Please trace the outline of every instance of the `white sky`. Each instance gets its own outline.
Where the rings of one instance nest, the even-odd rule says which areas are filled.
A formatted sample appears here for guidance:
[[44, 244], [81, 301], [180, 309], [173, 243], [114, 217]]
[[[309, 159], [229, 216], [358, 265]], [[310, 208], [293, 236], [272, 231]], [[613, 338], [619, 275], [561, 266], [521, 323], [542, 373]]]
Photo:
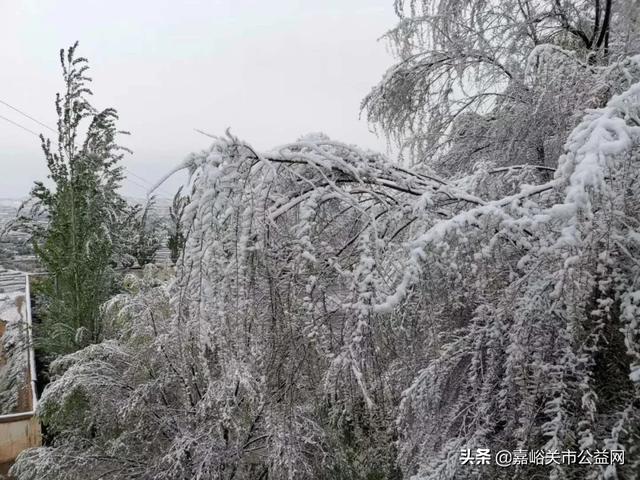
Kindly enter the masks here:
[[[55, 127], [54, 96], [62, 87], [58, 50], [80, 40], [79, 54], [89, 59], [95, 107], [115, 107], [120, 115], [119, 127], [132, 133], [120, 142], [135, 152], [124, 161], [130, 171], [152, 182], [193, 151], [207, 147], [211, 140], [195, 132], [194, 128], [221, 135], [228, 126], [236, 135], [262, 150], [295, 140], [304, 133], [322, 131], [333, 138], [378, 150], [386, 150], [386, 142], [372, 134], [365, 120], [358, 119], [361, 100], [392, 63], [384, 41], [376, 40], [395, 23], [392, 0], [220, 0], [216, 1], [122, 0], [97, 1], [81, 0], [0, 0], [0, 99]], [[46, 165], [36, 137], [0, 119], [0, 198], [24, 196], [35, 180], [47, 177]], [[0, 103], [0, 114], [37, 132], [50, 133]], [[133, 182], [145, 184], [134, 176], [122, 189], [126, 195], [144, 196], [145, 190]], [[171, 194], [176, 181], [163, 189]]]

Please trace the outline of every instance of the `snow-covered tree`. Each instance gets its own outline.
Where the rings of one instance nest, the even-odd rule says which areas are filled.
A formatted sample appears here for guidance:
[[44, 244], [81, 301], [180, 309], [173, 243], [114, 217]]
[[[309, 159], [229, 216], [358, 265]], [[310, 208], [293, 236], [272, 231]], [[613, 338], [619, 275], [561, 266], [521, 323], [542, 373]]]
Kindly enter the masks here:
[[[140, 289], [110, 302], [120, 307], [113, 323], [113, 340], [59, 360], [52, 368], [61, 375], [49, 388], [40, 405], [43, 416], [60, 443], [22, 456], [15, 469], [19, 479], [35, 478], [42, 465], [52, 461], [66, 473], [59, 478], [87, 478], [86, 461], [97, 478], [117, 478], [124, 473], [149, 478], [405, 478], [475, 478], [478, 473], [459, 465], [460, 448], [625, 448], [627, 465], [607, 468], [607, 478], [630, 478], [637, 468], [638, 413], [638, 283], [637, 205], [638, 86], [633, 87], [603, 108], [589, 113], [571, 135], [554, 178], [495, 200], [486, 200], [426, 171], [397, 167], [381, 156], [316, 135], [262, 154], [233, 137], [218, 140], [208, 151], [190, 156], [185, 164], [192, 172], [191, 200], [184, 214], [189, 238], [175, 283], [151, 292]], [[515, 472], [523, 479], [545, 472], [553, 478], [602, 478], [604, 466], [579, 466], [569, 469], [525, 465]], [[513, 478], [513, 471], [484, 471], [485, 478]], [[522, 175], [515, 169], [496, 172], [495, 176]]]
[[161, 219], [155, 214], [153, 210], [156, 204], [156, 200], [153, 196], [148, 198], [144, 204], [133, 204], [127, 208], [127, 212], [122, 223], [124, 230], [119, 233], [119, 237], [122, 238], [122, 258], [121, 263], [126, 267], [130, 267], [137, 263], [138, 266], [142, 267], [154, 261], [156, 254], [162, 244], [162, 226]]
[[169, 208], [169, 224], [167, 230], [167, 247], [170, 251], [170, 259], [175, 264], [178, 260], [184, 249], [186, 238], [183, 229], [183, 220], [184, 212], [189, 200], [188, 196], [182, 196], [182, 187], [180, 187], [174, 196], [172, 204]]
[[561, 0], [395, 0], [395, 8], [401, 22], [385, 35], [400, 60], [364, 100], [363, 105], [370, 121], [380, 126], [383, 131], [403, 144], [411, 161], [426, 162], [447, 172], [457, 173], [469, 170], [475, 163], [490, 161], [498, 166], [526, 163], [554, 167], [567, 136], [579, 121], [584, 109], [602, 107], [613, 94], [621, 92], [629, 83], [628, 70], [638, 68], [624, 60], [640, 50], [638, 23], [640, 11], [636, 2], [604, 0], [567, 1]]
[[[402, 58], [364, 102], [371, 119], [408, 144], [410, 167], [316, 133], [264, 153], [227, 133], [205, 151], [190, 155], [180, 167], [190, 170], [189, 199], [183, 218], [186, 241], [175, 278], [165, 279], [151, 266], [142, 280], [128, 277], [128, 291], [105, 304], [107, 341], [58, 360], [52, 367], [57, 376], [44, 394], [39, 411], [56, 439], [52, 445], [23, 453], [12, 472], [19, 480], [37, 479], [43, 472], [60, 479], [414, 479], [634, 479], [640, 471], [640, 81], [635, 3], [535, 1], [455, 1], [397, 3], [401, 24], [389, 34]], [[624, 465], [461, 465], [461, 451], [475, 448], [538, 450], [625, 450]]]

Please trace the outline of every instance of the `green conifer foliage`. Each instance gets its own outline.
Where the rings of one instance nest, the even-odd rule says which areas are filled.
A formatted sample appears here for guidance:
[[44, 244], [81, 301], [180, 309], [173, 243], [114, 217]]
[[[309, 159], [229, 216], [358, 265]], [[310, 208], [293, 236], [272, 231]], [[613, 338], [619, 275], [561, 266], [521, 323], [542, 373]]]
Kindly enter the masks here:
[[[97, 110], [87, 101], [92, 91], [87, 86], [91, 79], [87, 77], [88, 63], [85, 58], [76, 56], [77, 43], [66, 51], [61, 49], [60, 55], [65, 85], [65, 93], [56, 95], [58, 141], [56, 145], [41, 135], [42, 146], [50, 173], [49, 177], [56, 187], [50, 188], [38, 181], [31, 192], [50, 218], [46, 225], [35, 229], [33, 238], [37, 256], [50, 275], [41, 288], [45, 299], [44, 317], [40, 339], [45, 352], [54, 355], [69, 353], [100, 339], [100, 305], [111, 295], [114, 275], [113, 259], [120, 243], [117, 234], [127, 204], [118, 192], [123, 173], [120, 161], [127, 150], [116, 144], [116, 136], [121, 132], [116, 129], [117, 112], [113, 109]], [[81, 128], [87, 121], [89, 125], [81, 138]]]

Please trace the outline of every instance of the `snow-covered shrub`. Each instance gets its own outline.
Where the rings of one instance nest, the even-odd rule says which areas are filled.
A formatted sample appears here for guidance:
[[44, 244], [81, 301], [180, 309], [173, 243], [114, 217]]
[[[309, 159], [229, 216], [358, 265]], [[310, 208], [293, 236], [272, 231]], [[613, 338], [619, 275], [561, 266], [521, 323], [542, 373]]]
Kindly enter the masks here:
[[[125, 278], [126, 292], [115, 297], [104, 307], [105, 334], [109, 339], [55, 360], [50, 367], [52, 381], [45, 390], [38, 407], [38, 413], [53, 441], [49, 446], [25, 451], [13, 469], [15, 477], [34, 479], [145, 478], [154, 452], [164, 451], [167, 442], [171, 442], [174, 422], [179, 422], [180, 395], [175, 382], [169, 379], [176, 360], [168, 338], [169, 319], [172, 310], [163, 272], [149, 265], [141, 279], [131, 275]], [[172, 423], [165, 425], [163, 418]]]

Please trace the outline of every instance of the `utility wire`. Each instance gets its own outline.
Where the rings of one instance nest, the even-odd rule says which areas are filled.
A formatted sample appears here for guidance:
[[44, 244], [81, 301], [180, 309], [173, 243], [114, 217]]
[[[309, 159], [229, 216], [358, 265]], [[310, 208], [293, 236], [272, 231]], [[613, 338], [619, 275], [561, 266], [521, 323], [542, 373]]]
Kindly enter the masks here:
[[[39, 138], [39, 134], [32, 130], [5, 117], [0, 114], [0, 118], [15, 126], [24, 130], [29, 133], [30, 133]], [[128, 177], [125, 177], [124, 180], [134, 185], [143, 190], [146, 195], [148, 193], [149, 187], [141, 184]], [[123, 166], [126, 171], [131, 174], [137, 177], [139, 176], [133, 174], [124, 166]], [[171, 195], [167, 192], [163, 192], [169, 196]]]
[[[13, 125], [22, 129], [30, 133], [39, 138], [39, 134], [30, 129], [19, 124], [1, 115], [0, 114], [0, 119], [2, 119]], [[145, 191], [145, 194], [148, 190], [148, 187], [145, 186], [138, 183], [127, 177], [123, 179], [126, 180], [130, 182]]]
[[[0, 114], [0, 119], [2, 119], [13, 125], [22, 129], [30, 133], [39, 138], [39, 134], [22, 125], [15, 122], [1, 115]], [[138, 187], [145, 191], [145, 194], [148, 190], [148, 187], [147, 187], [136, 182], [129, 178], [125, 177], [125, 179]]]
[[146, 193], [144, 194], [148, 194], [149, 188], [149, 187], [139, 183], [132, 179], [128, 177], [125, 177], [124, 180], [129, 182], [134, 185], [135, 185], [140, 188]]
[[153, 186], [153, 183], [136, 174], [131, 171], [125, 166], [124, 168], [128, 171], [129, 174], [138, 179], [148, 184], [150, 187]]
[[54, 132], [56, 132], [57, 131], [48, 125], [41, 122], [33, 117], [29, 115], [17, 108], [0, 99], [0, 103], [1, 103], [29, 119], [50, 130]]
[[[0, 119], [2, 119], [30, 133], [39, 138], [39, 134], [32, 130], [5, 117], [0, 114]], [[124, 179], [141, 188], [146, 191], [148, 191], [149, 187], [145, 186], [127, 177], [124, 178]], [[129, 170], [124, 166], [123, 166], [125, 170]], [[6, 102], [1, 102], [4, 103]]]
[[14, 125], [15, 126], [20, 128], [34, 135], [39, 138], [39, 134], [32, 130], [5, 117], [1, 115], [0, 114], [0, 119], [2, 119]]
[[[50, 126], [38, 120], [32, 116], [17, 108], [1, 99], [0, 98], [0, 103], [8, 107], [29, 119], [55, 133], [57, 131]], [[154, 183], [149, 181], [138, 175], [132, 172], [124, 165], [123, 166], [124, 170], [130, 175], [148, 184], [150, 186], [145, 186], [135, 182], [129, 178], [130, 182], [142, 188], [147, 192]], [[0, 115], [1, 118], [14, 125], [28, 132], [33, 134], [39, 138], [40, 135], [32, 130], [17, 123], [5, 117]], [[171, 197], [171, 194], [161, 189], [156, 189], [162, 192]]]

